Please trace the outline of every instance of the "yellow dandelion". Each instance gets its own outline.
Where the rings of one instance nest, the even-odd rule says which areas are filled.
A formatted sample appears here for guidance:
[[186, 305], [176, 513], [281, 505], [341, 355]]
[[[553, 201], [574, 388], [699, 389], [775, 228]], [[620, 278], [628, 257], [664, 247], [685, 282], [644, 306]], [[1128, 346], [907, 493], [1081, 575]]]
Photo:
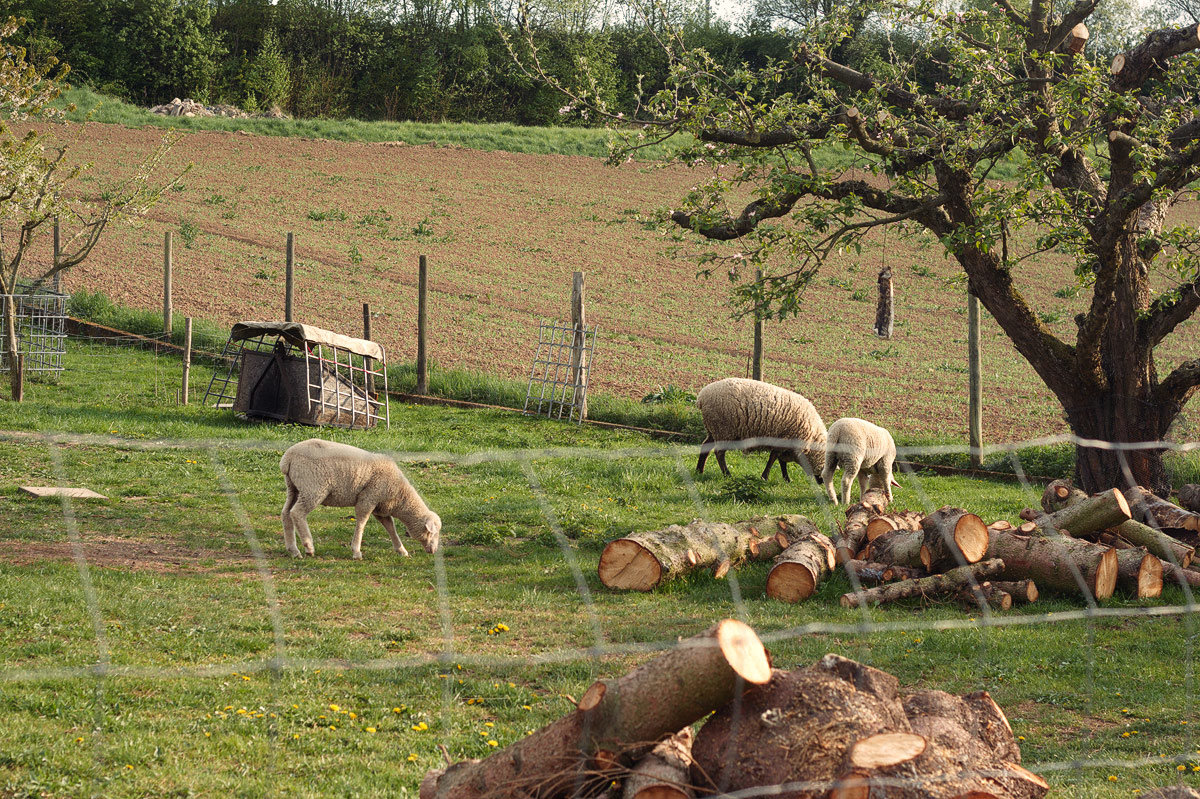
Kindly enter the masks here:
[[372, 734], [377, 732], [375, 731], [377, 731], [375, 727], [366, 727], [366, 732]]
[[228, 705], [224, 707], [223, 710], [228, 711], [233, 709], [233, 707], [232, 705]]
[[526, 710], [532, 710], [532, 707], [529, 705], [522, 705], [522, 708]]
[[125, 769], [130, 770], [131, 770], [135, 767], [134, 766], [130, 764], [126, 764]]
[[1023, 736], [1018, 736], [1018, 740], [1025, 740], [1025, 737]]
[[299, 708], [298, 704], [293, 704], [292, 707], [294, 709], [299, 709]]
[[485, 722], [484, 725], [485, 726], [490, 728], [495, 726], [493, 722]]
[[1118, 777], [1115, 775], [1110, 775], [1106, 778], [1111, 782], [1115, 782], [1118, 781]]
[[293, 735], [293, 739], [299, 739], [300, 737], [301, 736], [297, 733]]
[[407, 759], [410, 762], [415, 762], [419, 759], [417, 754], [415, 753], [410, 753]]
[[1182, 764], [1176, 766], [1177, 771], [1186, 771], [1186, 766]]
[[76, 743], [80, 743], [84, 741], [84, 737], [80, 736], [82, 737], [78, 737], [75, 739]]
[[1130, 732], [1126, 731], [1127, 732], [1123, 732], [1121, 737], [1125, 738], [1129, 738], [1130, 736]]
[[339, 705], [334, 704], [330, 704], [328, 708], [334, 712], [338, 712], [340, 709]]
[[508, 682], [507, 685], [511, 688], [515, 688], [516, 686], [517, 685], [513, 682]]
[[395, 707], [392, 709], [394, 713], [398, 713], [397, 714], [402, 712], [402, 708], [398, 707]]
[[241, 675], [241, 678], [246, 681], [248, 681], [251, 679], [250, 677], [245, 675]]
[[206, 730], [204, 734], [206, 738], [211, 737], [211, 732], [207, 731]]
[[509, 631], [509, 627], [506, 625], [502, 623], [501, 623], [497, 625], [497, 627], [500, 631]]
[[337, 729], [336, 725], [329, 725], [329, 729], [331, 730], [335, 730]]
[[487, 745], [490, 746], [494, 747], [498, 746], [498, 742], [494, 739], [490, 739], [487, 741]]
[[355, 720], [357, 718], [357, 714], [353, 712], [348, 712], [348, 716], [351, 720]]
[[237, 710], [237, 714], [240, 715], [246, 715], [248, 712], [246, 708], [241, 708]]

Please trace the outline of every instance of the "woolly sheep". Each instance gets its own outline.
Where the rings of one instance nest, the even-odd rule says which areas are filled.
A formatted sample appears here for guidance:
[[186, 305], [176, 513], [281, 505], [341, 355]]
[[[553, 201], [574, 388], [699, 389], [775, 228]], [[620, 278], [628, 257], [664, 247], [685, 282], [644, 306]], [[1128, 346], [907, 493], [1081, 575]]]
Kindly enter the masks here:
[[410, 556], [396, 532], [393, 516], [403, 523], [409, 535], [421, 542], [428, 553], [438, 550], [441, 525], [440, 517], [430, 510], [391, 458], [344, 444], [314, 438], [292, 445], [282, 456], [280, 467], [286, 481], [287, 497], [281, 514], [285, 547], [293, 557], [302, 557], [295, 541], [295, 531], [299, 533], [308, 555], [314, 555], [313, 539], [307, 521], [308, 514], [319, 505], [354, 508], [356, 523], [351, 545], [353, 559], [361, 559], [361, 541], [367, 521], [373, 516], [380, 521], [390, 536], [394, 550], [405, 557]]
[[701, 474], [709, 453], [713, 451], [723, 474], [730, 475], [725, 460], [725, 450], [731, 448], [723, 443], [756, 438], [786, 439], [796, 442], [794, 446], [764, 445], [748, 447], [751, 451], [767, 450], [771, 453], [761, 478], [768, 479], [772, 465], [778, 460], [783, 479], [790, 482], [786, 462], [804, 463], [799, 459], [804, 455], [810, 467], [806, 471], [815, 477], [824, 459], [826, 428], [813, 404], [800, 394], [765, 382], [740, 378], [726, 378], [709, 384], [699, 391], [697, 401], [708, 436], [701, 446], [696, 470]]
[[833, 472], [840, 466], [843, 471], [841, 483], [842, 503], [849, 505], [853, 480], [857, 478], [861, 494], [869, 488], [882, 488], [890, 501], [892, 497], [891, 486], [900, 486], [893, 478], [892, 470], [896, 455], [896, 447], [892, 435], [885, 429], [860, 418], [840, 418], [829, 427], [825, 453], [825, 461], [822, 478], [831, 501], [836, 505], [839, 501], [832, 481]]

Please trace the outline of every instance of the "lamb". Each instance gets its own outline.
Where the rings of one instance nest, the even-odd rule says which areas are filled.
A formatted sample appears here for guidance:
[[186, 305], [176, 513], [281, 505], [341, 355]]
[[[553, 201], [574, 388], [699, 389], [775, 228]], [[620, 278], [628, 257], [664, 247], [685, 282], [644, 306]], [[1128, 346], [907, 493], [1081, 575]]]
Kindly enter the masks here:
[[313, 539], [306, 518], [318, 505], [355, 508], [356, 524], [351, 544], [353, 559], [362, 559], [361, 542], [365, 526], [371, 515], [379, 520], [390, 536], [394, 551], [406, 557], [410, 556], [396, 532], [393, 516], [405, 525], [409, 535], [421, 542], [427, 552], [435, 553], [439, 546], [441, 518], [430, 510], [391, 458], [345, 444], [312, 438], [289, 447], [282, 456], [280, 466], [286, 482], [287, 496], [282, 512], [284, 542], [288, 552], [295, 557], [302, 557], [295, 541], [295, 531], [299, 533], [308, 555], [314, 555]]
[[900, 486], [893, 478], [893, 465], [896, 458], [896, 447], [892, 436], [887, 430], [863, 419], [849, 417], [839, 419], [829, 426], [822, 481], [833, 504], [838, 504], [838, 499], [832, 480], [833, 472], [840, 466], [843, 471], [841, 483], [843, 503], [849, 505], [852, 482], [857, 478], [861, 494], [869, 488], [881, 488], [890, 502], [892, 495], [891, 486]]
[[723, 474], [730, 475], [725, 460], [725, 450], [731, 448], [723, 443], [758, 438], [783, 439], [794, 441], [794, 445], [782, 446], [777, 443], [749, 446], [750, 451], [768, 450], [770, 455], [761, 479], [768, 480], [772, 465], [778, 460], [783, 479], [790, 482], [787, 467], [789, 461], [799, 463], [811, 476], [818, 477], [818, 468], [823, 464], [826, 435], [826, 428], [817, 410], [809, 400], [797, 393], [762, 381], [739, 378], [726, 378], [709, 384], [697, 394], [697, 401], [708, 436], [702, 444], [696, 469], [701, 474], [709, 453], [713, 451]]

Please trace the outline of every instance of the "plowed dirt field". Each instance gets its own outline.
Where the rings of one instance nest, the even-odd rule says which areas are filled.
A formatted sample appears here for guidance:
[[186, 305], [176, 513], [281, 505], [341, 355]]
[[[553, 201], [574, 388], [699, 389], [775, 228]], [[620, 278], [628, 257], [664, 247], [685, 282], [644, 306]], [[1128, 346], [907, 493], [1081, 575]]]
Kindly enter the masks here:
[[[526, 155], [421, 146], [361, 144], [209, 132], [188, 134], [171, 152], [170, 163], [195, 163], [179, 191], [168, 191], [143, 224], [115, 229], [65, 283], [68, 289], [86, 287], [136, 307], [161, 308], [163, 232], [174, 231], [174, 302], [176, 313], [226, 323], [244, 319], [283, 319], [285, 235], [296, 232], [296, 319], [353, 335], [361, 334], [361, 303], [372, 304], [374, 337], [385, 345], [393, 362], [415, 357], [417, 260], [430, 257], [430, 355], [439, 364], [514, 378], [527, 378], [541, 319], [569, 318], [571, 272], [585, 272], [589, 322], [599, 325], [592, 389], [638, 398], [666, 383], [695, 390], [717, 377], [747, 375], [752, 336], [750, 321], [731, 319], [726, 279], [699, 280], [693, 265], [666, 257], [666, 240], [646, 219], [656, 208], [668, 207], [703, 176], [681, 168], [660, 169], [632, 163], [616, 169], [584, 157]], [[851, 415], [873, 419], [903, 436], [965, 438], [967, 385], [965, 287], [937, 245], [921, 249], [890, 234], [885, 247], [828, 267], [809, 291], [802, 317], [766, 325], [764, 377], [809, 396], [827, 421]], [[1010, 442], [1066, 431], [1056, 401], [986, 313], [983, 326], [986, 442]], [[1067, 258], [1051, 254], [1021, 264], [1018, 284], [1056, 332], [1069, 339], [1086, 291], [1069, 297], [1075, 278]], [[161, 132], [92, 123], [78, 147], [99, 175], [119, 174], [154, 146]], [[895, 271], [896, 334], [890, 342], [873, 337], [877, 272], [885, 261]], [[1197, 321], [1192, 321], [1159, 350], [1159, 375], [1197, 351]], [[1198, 425], [1190, 420], [1182, 431], [1195, 441]]]

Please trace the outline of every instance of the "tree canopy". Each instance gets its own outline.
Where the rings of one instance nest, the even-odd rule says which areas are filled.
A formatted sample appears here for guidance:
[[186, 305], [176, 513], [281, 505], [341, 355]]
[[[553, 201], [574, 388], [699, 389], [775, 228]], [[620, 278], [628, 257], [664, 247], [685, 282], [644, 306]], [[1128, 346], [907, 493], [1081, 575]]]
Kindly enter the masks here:
[[[782, 315], [798, 312], [804, 287], [833, 254], [862, 247], [870, 230], [883, 226], [933, 236], [964, 271], [968, 286], [1059, 400], [1076, 435], [1106, 443], [1079, 447], [1076, 478], [1090, 490], [1131, 482], [1168, 489], [1159, 443], [1200, 384], [1200, 357], [1159, 376], [1154, 349], [1200, 308], [1200, 233], [1190, 224], [1169, 221], [1173, 207], [1195, 196], [1188, 185], [1200, 177], [1200, 120], [1197, 116], [1200, 36], [1196, 24], [1141, 32], [1135, 45], [1111, 58], [1089, 56], [1087, 23], [1096, 19], [1098, 0], [1061, 4], [1040, 0], [1021, 7], [1011, 0], [946, 12], [943, 5], [921, 0], [832, 8], [796, 37], [788, 55], [760, 67], [724, 67], [703, 50], [664, 37], [671, 64], [667, 84], [630, 115], [609, 108], [585, 86], [572, 90], [573, 106], [609, 115], [624, 132], [613, 157], [620, 159], [645, 143], [687, 132], [692, 138], [682, 157], [693, 166], [714, 165], [711, 176], [669, 213], [670, 223], [709, 242], [735, 241], [737, 252], [715, 247], [699, 257], [705, 267], [759, 265], [767, 274], [762, 282], [742, 282], [737, 290], [745, 303]], [[1038, 279], [1039, 258], [1051, 250], [1070, 254], [1091, 297], [1070, 341], [1054, 335], [1023, 294], [1021, 281]], [[855, 67], [846, 62], [852, 34], [864, 25], [885, 32], [889, 43]], [[848, 152], [853, 168], [820, 156], [832, 148]], [[1016, 164], [1015, 174], [1000, 181], [998, 169]]]

